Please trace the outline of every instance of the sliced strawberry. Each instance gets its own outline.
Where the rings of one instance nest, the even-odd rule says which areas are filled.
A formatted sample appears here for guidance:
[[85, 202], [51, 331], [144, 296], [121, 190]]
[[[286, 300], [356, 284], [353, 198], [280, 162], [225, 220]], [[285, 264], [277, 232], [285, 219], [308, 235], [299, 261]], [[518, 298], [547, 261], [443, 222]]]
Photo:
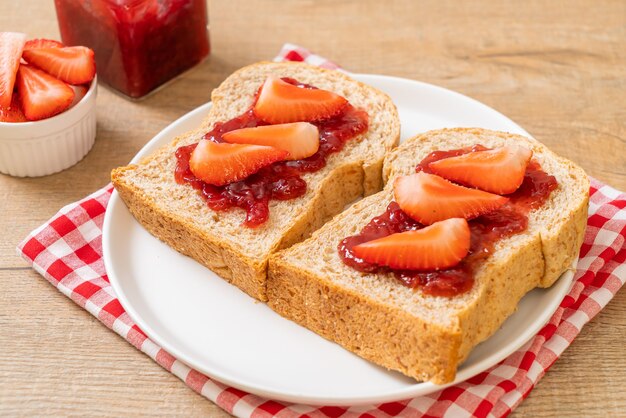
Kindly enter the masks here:
[[449, 180], [497, 194], [506, 194], [514, 192], [522, 184], [527, 166], [532, 156], [532, 151], [527, 148], [517, 145], [510, 145], [490, 150], [473, 152], [436, 161], [429, 164], [429, 168], [435, 173]]
[[45, 48], [59, 48], [65, 46], [61, 42], [54, 40], [39, 38], [41, 39], [33, 39], [26, 42], [24, 46], [24, 50], [36, 49]]
[[13, 94], [11, 105], [8, 107], [0, 107], [0, 122], [24, 122], [28, 121], [21, 109], [19, 103], [18, 94]]
[[348, 102], [344, 97], [327, 90], [299, 87], [275, 77], [268, 77], [262, 87], [254, 108], [255, 115], [266, 122], [273, 124], [285, 123], [302, 121], [311, 122], [329, 118], [338, 114]]
[[247, 128], [231, 131], [223, 135], [224, 142], [233, 143], [263, 145], [272, 146], [286, 151], [290, 154], [288, 159], [293, 160], [304, 159], [316, 153], [319, 148], [319, 131], [316, 126], [306, 122], [298, 122], [294, 123], [262, 126], [253, 128]]
[[7, 108], [11, 106], [13, 92], [17, 73], [26, 39], [26, 35], [22, 33], [8, 32], [0, 32], [0, 107]]
[[409, 270], [437, 270], [452, 267], [459, 263], [468, 253], [470, 246], [470, 230], [467, 221], [462, 218], [453, 218], [438, 222], [419, 230], [392, 234], [382, 238], [356, 245], [353, 249], [355, 255], [367, 262], [396, 269]]
[[87, 86], [82, 85], [78, 85], [80, 86], [71, 86], [71, 87], [75, 93], [74, 98], [70, 106], [71, 107], [72, 107], [82, 100], [82, 99], [86, 94], [88, 90]]
[[193, 174], [198, 178], [207, 183], [219, 186], [238, 181], [243, 179], [274, 162], [283, 160], [288, 156], [288, 152], [273, 147], [256, 145], [217, 143], [207, 140], [201, 140], [191, 154], [189, 166]]
[[90, 82], [94, 78], [96, 70], [94, 54], [92, 50], [88, 48], [80, 46], [72, 47], [51, 47], [36, 49], [25, 50], [22, 57], [29, 63], [70, 84], [82, 84]]
[[401, 209], [418, 222], [428, 225], [445, 219], [462, 217], [468, 220], [497, 209], [509, 200], [504, 197], [479, 190], [468, 188], [454, 184], [436, 175], [421, 172], [413, 175], [396, 178], [394, 185], [395, 198]]
[[17, 78], [17, 85], [19, 94], [22, 104], [22, 109], [26, 117], [30, 120], [38, 120], [50, 117], [62, 112], [71, 106], [74, 96], [74, 92], [69, 85], [38, 69], [22, 63], [19, 68]]

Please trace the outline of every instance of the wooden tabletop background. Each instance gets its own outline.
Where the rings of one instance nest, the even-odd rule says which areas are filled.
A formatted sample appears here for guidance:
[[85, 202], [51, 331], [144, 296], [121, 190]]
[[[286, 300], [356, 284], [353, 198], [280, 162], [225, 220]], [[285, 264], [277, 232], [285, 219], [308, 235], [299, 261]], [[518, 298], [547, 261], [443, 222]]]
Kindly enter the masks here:
[[[429, 1], [233, 0], [209, 2], [212, 55], [208, 60], [166, 88], [141, 103], [128, 102], [101, 87], [98, 98], [98, 128], [95, 146], [82, 162], [59, 174], [32, 180], [0, 175], [0, 382], [0, 416], [41, 415], [118, 416], [122, 415], [217, 416], [227, 415], [149, 359], [57, 291], [15, 255], [15, 245], [60, 208], [107, 184], [111, 168], [127, 163], [142, 146], [170, 122], [209, 100], [211, 90], [237, 67], [275, 56], [283, 42], [299, 43], [353, 71], [399, 76], [432, 83], [469, 95], [507, 115], [556, 152], [578, 163], [591, 175], [625, 191], [626, 185], [626, 1], [531, 1], [487, 2]], [[585, 329], [517, 410], [514, 416], [626, 416], [626, 291], [621, 291]], [[24, 31], [32, 37], [59, 38], [53, 0], [0, 1], [0, 30]]]

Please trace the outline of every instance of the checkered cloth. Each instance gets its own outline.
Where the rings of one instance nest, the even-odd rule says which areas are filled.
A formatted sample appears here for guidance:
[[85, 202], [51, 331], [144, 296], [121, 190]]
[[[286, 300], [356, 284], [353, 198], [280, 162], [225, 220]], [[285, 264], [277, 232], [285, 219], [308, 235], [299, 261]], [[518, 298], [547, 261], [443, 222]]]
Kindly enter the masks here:
[[[573, 286], [548, 323], [532, 340], [499, 364], [462, 383], [425, 396], [378, 405], [351, 407], [322, 407], [292, 404], [265, 399], [225, 385], [185, 365], [150, 340], [133, 322], [121, 306], [108, 281], [102, 257], [102, 227], [105, 210], [113, 189], [110, 185], [79, 201], [62, 208], [52, 219], [31, 233], [18, 247], [18, 252], [43, 276], [59, 290], [192, 388], [230, 413], [242, 417], [326, 417], [453, 416], [504, 417], [522, 401], [588, 322], [609, 302], [626, 280], [626, 195], [592, 178], [588, 223]], [[338, 68], [334, 64], [297, 46], [286, 44], [276, 60], [304, 61], [329, 68]]]

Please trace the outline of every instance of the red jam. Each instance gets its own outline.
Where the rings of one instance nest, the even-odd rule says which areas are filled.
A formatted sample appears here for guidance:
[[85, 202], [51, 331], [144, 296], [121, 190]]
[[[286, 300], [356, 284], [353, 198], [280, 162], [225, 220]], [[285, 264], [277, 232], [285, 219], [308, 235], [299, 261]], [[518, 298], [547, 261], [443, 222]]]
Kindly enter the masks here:
[[139, 98], [198, 63], [209, 54], [206, 0], [55, 0], [58, 21], [63, 42], [68, 45], [84, 45], [94, 50], [99, 78], [113, 88], [133, 98]]
[[[235, 207], [246, 210], [245, 227], [256, 227], [266, 222], [269, 216], [269, 203], [270, 199], [287, 200], [296, 198], [306, 194], [306, 182], [301, 178], [302, 173], [318, 171], [323, 168], [329, 155], [341, 151], [348, 140], [368, 130], [368, 117], [367, 113], [348, 104], [340, 114], [332, 118], [314, 123], [320, 131], [320, 148], [313, 156], [300, 160], [278, 162], [264, 168], [243, 180], [223, 186], [216, 186], [205, 183], [195, 177], [189, 168], [189, 159], [196, 144], [180, 147], [176, 152], [177, 164], [175, 174], [176, 181], [181, 184], [186, 183], [199, 190], [210, 208], [217, 211], [225, 211]], [[213, 129], [202, 138], [216, 142], [223, 142], [222, 135], [233, 130], [268, 125], [256, 117], [253, 111], [254, 103], [245, 113], [228, 121], [216, 123]], [[288, 78], [282, 80], [303, 88], [315, 88]]]
[[[395, 270], [368, 263], [354, 255], [353, 249], [356, 245], [396, 233], [425, 227], [412, 219], [402, 211], [396, 202], [391, 202], [383, 214], [372, 219], [358, 235], [348, 237], [341, 241], [338, 247], [339, 254], [346, 265], [366, 273], [393, 271], [397, 279], [406, 286], [412, 288], [420, 287], [424, 293], [436, 296], [452, 297], [470, 290], [474, 283], [473, 273], [478, 263], [492, 253], [496, 242], [501, 239], [522, 232], [527, 228], [529, 211], [543, 205], [558, 184], [554, 177], [544, 172], [536, 161], [532, 160], [527, 168], [522, 186], [513, 193], [505, 196], [510, 199], [506, 205], [497, 210], [469, 221], [471, 240], [469, 254], [456, 266], [450, 269], [433, 271], [407, 271]], [[416, 171], [431, 172], [427, 164], [441, 159], [487, 149], [479, 144], [473, 147], [448, 151], [437, 151], [430, 154], [416, 166]]]

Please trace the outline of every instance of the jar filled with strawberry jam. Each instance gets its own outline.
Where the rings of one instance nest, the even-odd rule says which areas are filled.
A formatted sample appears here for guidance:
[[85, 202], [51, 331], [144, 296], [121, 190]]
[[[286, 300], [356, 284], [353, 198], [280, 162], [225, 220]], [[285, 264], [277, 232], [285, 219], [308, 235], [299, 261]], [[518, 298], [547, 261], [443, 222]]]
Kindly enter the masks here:
[[114, 89], [132, 98], [141, 98], [188, 69], [202, 61], [209, 53], [206, 0], [55, 0], [58, 21], [62, 40], [67, 45], [83, 45], [95, 50], [98, 78]]

